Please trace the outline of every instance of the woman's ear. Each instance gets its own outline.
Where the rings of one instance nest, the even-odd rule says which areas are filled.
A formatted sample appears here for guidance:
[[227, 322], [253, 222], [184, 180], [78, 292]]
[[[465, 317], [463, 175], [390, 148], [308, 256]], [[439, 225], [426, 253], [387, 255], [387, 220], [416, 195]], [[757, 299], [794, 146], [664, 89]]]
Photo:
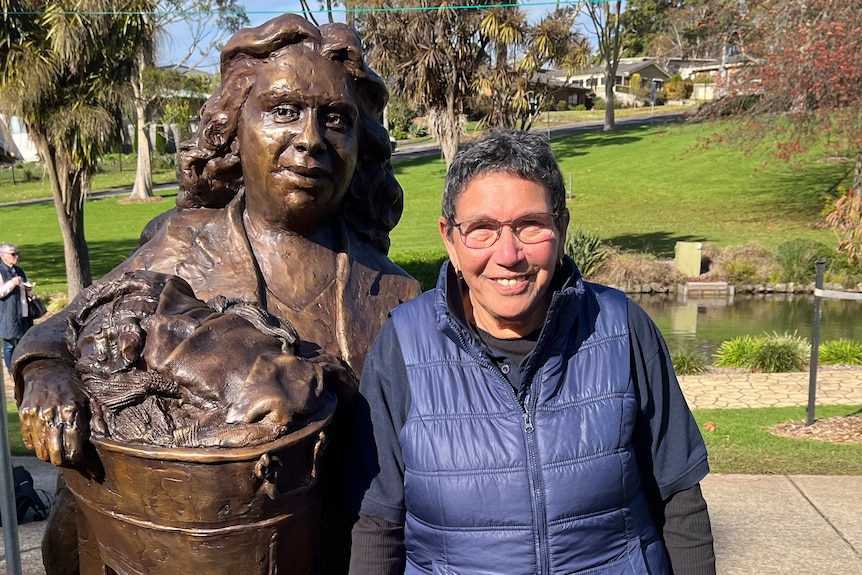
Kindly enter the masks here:
[[564, 208], [563, 212], [560, 215], [559, 219], [560, 239], [558, 247], [558, 254], [561, 259], [565, 253], [565, 246], [570, 216], [568, 208]]
[[453, 236], [454, 232], [446, 218], [441, 216], [438, 221], [439, 228], [439, 232], [446, 248], [449, 258], [456, 270], [460, 269], [458, 258], [454, 243]]

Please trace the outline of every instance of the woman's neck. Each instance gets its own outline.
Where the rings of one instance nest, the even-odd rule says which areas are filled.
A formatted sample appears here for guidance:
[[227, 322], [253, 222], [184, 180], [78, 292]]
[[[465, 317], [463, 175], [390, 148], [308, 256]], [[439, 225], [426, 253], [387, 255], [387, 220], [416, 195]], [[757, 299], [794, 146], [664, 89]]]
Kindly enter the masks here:
[[296, 310], [302, 310], [314, 300], [335, 281], [337, 274], [337, 254], [343, 249], [339, 222], [335, 221], [316, 230], [314, 234], [308, 236], [263, 225], [246, 212], [244, 219], [248, 239], [267, 288], [278, 300]]

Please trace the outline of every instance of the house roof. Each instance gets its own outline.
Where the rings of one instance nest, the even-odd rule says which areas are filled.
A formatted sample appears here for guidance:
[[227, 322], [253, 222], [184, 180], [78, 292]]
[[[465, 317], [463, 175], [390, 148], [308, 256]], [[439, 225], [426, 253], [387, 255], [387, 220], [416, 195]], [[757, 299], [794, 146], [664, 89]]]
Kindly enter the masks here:
[[[624, 77], [630, 76], [651, 67], [655, 68], [666, 78], [671, 77], [659, 64], [657, 59], [649, 57], [638, 57], [636, 58], [621, 58], [618, 65], [617, 74]], [[595, 76], [604, 76], [605, 72], [605, 65], [598, 65], [584, 70], [578, 71], [574, 76], [578, 77]]]
[[575, 91], [590, 92], [590, 89], [580, 86], [575, 86], [570, 80], [566, 81], [565, 76], [561, 77], [559, 76], [564, 72], [553, 70], [544, 70], [535, 74], [533, 77], [532, 83], [546, 85], [553, 88], [570, 90]]

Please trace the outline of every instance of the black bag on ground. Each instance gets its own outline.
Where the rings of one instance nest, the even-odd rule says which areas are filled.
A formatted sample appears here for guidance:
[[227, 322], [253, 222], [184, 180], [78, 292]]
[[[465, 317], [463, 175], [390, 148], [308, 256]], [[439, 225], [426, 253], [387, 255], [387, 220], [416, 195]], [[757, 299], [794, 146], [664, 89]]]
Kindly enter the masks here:
[[49, 512], [49, 506], [42, 498], [34, 487], [34, 482], [31, 474], [22, 466], [13, 466], [13, 480], [15, 493], [17, 516], [17, 520], [19, 524], [25, 519], [28, 511], [32, 509], [34, 520], [40, 521], [46, 518]]

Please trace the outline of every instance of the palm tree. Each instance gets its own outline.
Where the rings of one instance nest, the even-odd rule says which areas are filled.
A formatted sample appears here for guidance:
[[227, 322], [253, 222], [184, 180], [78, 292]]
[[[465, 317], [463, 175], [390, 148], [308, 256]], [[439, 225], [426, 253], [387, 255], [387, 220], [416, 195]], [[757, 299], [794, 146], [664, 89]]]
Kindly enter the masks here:
[[549, 106], [556, 85], [539, 73], [552, 64], [570, 76], [584, 65], [590, 52], [589, 42], [574, 28], [577, 11], [570, 7], [557, 9], [534, 25], [528, 25], [524, 11], [512, 6], [487, 10], [481, 24], [481, 32], [492, 40], [493, 61], [479, 69], [472, 83], [475, 93], [490, 102], [490, 110], [484, 121], [490, 126], [503, 126], [525, 130], [530, 129], [538, 112]]
[[[465, 0], [455, 7], [433, 0], [405, 0], [398, 2], [387, 0], [372, 0], [361, 3], [363, 9], [379, 8], [388, 10], [362, 12], [356, 16], [356, 24], [368, 49], [369, 63], [388, 80], [392, 90], [398, 95], [427, 110], [429, 131], [440, 145], [448, 166], [459, 149], [462, 126], [463, 103], [471, 93], [470, 83], [478, 67], [487, 57], [485, 51], [488, 41], [479, 30], [484, 7], [493, 0]], [[345, 6], [349, 8], [360, 3], [346, 0]], [[392, 9], [399, 7], [413, 9], [409, 10]]]
[[0, 0], [0, 18], [7, 33], [0, 41], [0, 106], [6, 114], [19, 116], [26, 125], [48, 174], [64, 244], [69, 299], [93, 282], [84, 230], [84, 202], [100, 157], [118, 137], [125, 104], [130, 100], [130, 81], [136, 64], [137, 44], [146, 25], [132, 7], [140, 2], [116, 0]]
[[144, 74], [146, 68], [153, 65], [156, 27], [152, 13], [158, 2], [150, 0], [132, 1], [141, 15], [134, 19], [128, 29], [130, 43], [135, 46], [134, 56], [130, 84], [133, 95], [133, 105], [135, 116], [137, 151], [137, 165], [135, 181], [130, 198], [142, 200], [153, 196], [151, 145], [147, 128], [147, 109], [151, 100], [145, 95]]

